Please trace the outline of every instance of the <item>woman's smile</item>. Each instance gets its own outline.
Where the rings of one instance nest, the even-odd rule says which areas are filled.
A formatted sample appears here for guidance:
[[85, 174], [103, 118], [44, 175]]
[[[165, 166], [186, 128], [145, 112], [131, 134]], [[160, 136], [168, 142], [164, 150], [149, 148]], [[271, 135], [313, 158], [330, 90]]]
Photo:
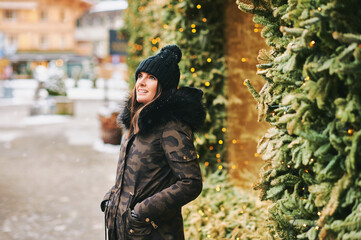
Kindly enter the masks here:
[[140, 94], [144, 94], [150, 92], [144, 89], [138, 89], [138, 93]]

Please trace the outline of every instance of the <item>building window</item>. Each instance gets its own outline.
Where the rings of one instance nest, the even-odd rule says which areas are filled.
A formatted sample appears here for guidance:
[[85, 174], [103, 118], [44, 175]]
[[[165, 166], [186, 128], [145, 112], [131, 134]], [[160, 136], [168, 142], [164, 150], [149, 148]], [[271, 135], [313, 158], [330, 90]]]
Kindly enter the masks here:
[[65, 12], [64, 10], [61, 10], [59, 14], [59, 18], [60, 22], [64, 23], [66, 21], [66, 17]]
[[48, 47], [48, 38], [45, 36], [41, 36], [40, 39], [40, 48], [43, 49], [47, 49]]
[[47, 21], [48, 16], [46, 11], [45, 10], [41, 10], [40, 13], [40, 20], [43, 21]]
[[4, 13], [4, 18], [5, 20], [9, 20], [13, 21], [17, 20], [17, 12], [14, 10], [5, 10]]
[[14, 45], [16, 46], [18, 42], [17, 38], [18, 37], [14, 35], [11, 35], [7, 36], [6, 40], [8, 45]]
[[60, 39], [60, 48], [62, 49], [66, 49], [66, 38], [63, 34]]

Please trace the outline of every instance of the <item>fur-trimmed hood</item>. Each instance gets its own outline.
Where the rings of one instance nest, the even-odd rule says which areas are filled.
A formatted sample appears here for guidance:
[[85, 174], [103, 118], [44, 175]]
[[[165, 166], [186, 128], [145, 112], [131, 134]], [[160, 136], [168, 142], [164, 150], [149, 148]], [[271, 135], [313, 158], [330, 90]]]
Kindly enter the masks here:
[[[202, 125], [205, 119], [205, 111], [202, 105], [201, 100], [203, 93], [200, 89], [188, 87], [182, 87], [178, 89], [172, 89], [164, 93], [157, 99], [142, 110], [139, 116], [138, 122], [139, 130], [139, 134], [144, 134], [149, 132], [156, 127], [164, 125], [171, 121], [179, 121], [189, 126], [193, 131], [197, 131]], [[123, 124], [126, 129], [129, 129], [131, 120], [130, 111], [130, 99], [129, 99], [122, 113], [118, 117], [118, 124]]]

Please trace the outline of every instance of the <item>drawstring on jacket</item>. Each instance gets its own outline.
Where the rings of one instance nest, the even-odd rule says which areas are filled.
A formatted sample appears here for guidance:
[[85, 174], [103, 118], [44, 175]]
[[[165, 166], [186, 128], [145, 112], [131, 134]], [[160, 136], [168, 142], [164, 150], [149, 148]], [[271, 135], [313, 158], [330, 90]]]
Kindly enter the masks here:
[[107, 215], [108, 205], [110, 204], [106, 203], [105, 206], [104, 215], [104, 219], [105, 225], [104, 223], [105, 229], [104, 227], [105, 233], [105, 240], [107, 240], [107, 234], [108, 236], [107, 231]]

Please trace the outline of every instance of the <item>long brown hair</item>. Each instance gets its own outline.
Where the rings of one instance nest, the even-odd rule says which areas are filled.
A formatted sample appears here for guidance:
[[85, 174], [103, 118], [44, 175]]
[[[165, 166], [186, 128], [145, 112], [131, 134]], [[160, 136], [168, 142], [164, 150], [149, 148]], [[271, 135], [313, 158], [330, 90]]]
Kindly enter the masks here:
[[130, 135], [133, 128], [134, 135], [135, 134], [139, 133], [138, 119], [141, 111], [147, 106], [153, 102], [161, 96], [162, 90], [161, 86], [158, 81], [157, 88], [157, 90], [155, 95], [153, 99], [149, 102], [145, 104], [144, 104], [137, 102], [136, 87], [136, 86], [133, 88], [132, 93], [130, 99], [130, 106], [126, 106], [129, 107], [130, 107], [130, 114], [131, 120], [129, 129], [127, 137], [128, 139]]

